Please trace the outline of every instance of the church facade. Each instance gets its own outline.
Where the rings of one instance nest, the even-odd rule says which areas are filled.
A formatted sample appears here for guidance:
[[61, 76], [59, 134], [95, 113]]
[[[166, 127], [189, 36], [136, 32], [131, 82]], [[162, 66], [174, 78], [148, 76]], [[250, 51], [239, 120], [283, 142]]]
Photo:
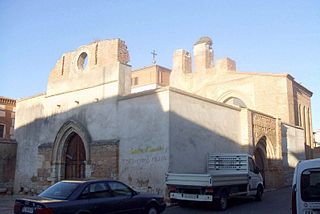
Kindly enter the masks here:
[[[287, 74], [246, 73], [237, 71], [234, 60], [226, 59], [215, 62], [211, 38], [203, 37], [194, 46], [194, 72], [192, 70], [190, 53], [184, 50], [177, 50], [174, 54], [172, 71], [158, 66], [153, 66], [133, 72], [129, 64], [129, 54], [125, 42], [119, 39], [106, 40], [92, 43], [81, 47], [74, 51], [63, 54], [50, 73], [46, 93], [17, 101], [16, 112], [15, 135], [18, 147], [15, 180], [15, 192], [39, 192], [48, 185], [63, 179], [101, 178], [118, 179], [129, 184], [138, 190], [165, 194], [165, 176], [167, 172], [206, 173], [206, 154], [211, 153], [247, 153], [252, 154], [263, 173], [267, 187], [279, 187], [290, 183], [292, 171], [298, 160], [312, 157], [312, 131], [310, 100], [312, 93], [294, 81], [293, 77]], [[149, 83], [145, 77], [151, 75], [155, 77]], [[139, 78], [143, 79], [143, 85], [138, 85]]]

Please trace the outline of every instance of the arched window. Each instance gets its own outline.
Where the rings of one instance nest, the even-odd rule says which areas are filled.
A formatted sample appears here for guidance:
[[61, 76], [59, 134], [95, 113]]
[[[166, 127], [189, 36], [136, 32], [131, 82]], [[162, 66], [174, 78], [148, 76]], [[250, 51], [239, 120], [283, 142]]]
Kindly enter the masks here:
[[85, 70], [87, 66], [88, 62], [88, 56], [86, 52], [82, 52], [79, 56], [77, 62], [77, 66], [79, 70]]
[[301, 115], [301, 104], [299, 104], [298, 117], [299, 115], [299, 121], [298, 125], [301, 126], [302, 126]]
[[223, 103], [239, 107], [246, 108], [247, 108], [247, 105], [240, 99], [236, 97], [231, 97], [227, 99], [223, 102]]

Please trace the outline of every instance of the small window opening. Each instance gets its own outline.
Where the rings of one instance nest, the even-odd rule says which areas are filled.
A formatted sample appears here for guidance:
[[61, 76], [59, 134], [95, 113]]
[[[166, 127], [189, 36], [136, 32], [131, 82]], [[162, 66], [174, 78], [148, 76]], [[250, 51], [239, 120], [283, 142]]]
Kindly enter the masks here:
[[0, 138], [4, 138], [5, 136], [5, 125], [4, 124], [0, 124]]
[[83, 52], [84, 53], [81, 53], [78, 59], [77, 63], [78, 69], [83, 70], [85, 70], [87, 66], [88, 61], [88, 57], [87, 53]]
[[138, 85], [138, 77], [134, 77], [132, 80], [132, 84], [134, 85]]

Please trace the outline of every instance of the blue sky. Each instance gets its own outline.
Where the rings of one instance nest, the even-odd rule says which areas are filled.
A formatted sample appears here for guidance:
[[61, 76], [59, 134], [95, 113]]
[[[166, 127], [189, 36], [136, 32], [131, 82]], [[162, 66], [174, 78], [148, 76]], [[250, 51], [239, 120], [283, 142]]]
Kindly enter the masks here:
[[63, 53], [73, 50], [80, 46], [99, 39], [118, 38], [125, 40], [128, 46], [133, 69], [149, 65], [152, 61], [151, 51], [155, 49], [158, 54], [157, 59], [157, 64], [171, 68], [173, 51], [182, 48], [191, 51], [193, 43], [200, 37], [204, 35], [210, 36], [213, 40], [213, 46], [216, 58], [229, 57], [236, 60], [238, 71], [255, 72], [290, 73], [297, 81], [315, 93], [312, 98], [313, 129], [320, 129], [320, 1], [246, 1], [226, 0], [222, 1], [206, 0], [188, 1], [172, 0], [168, 1], [144, 0], [98, 0], [94, 1], [82, 0], [73, 1], [57, 0], [52, 1], [20, 0], [0, 0], [0, 74], [1, 78], [0, 95], [13, 98], [22, 98], [46, 91], [47, 77], [57, 61]]

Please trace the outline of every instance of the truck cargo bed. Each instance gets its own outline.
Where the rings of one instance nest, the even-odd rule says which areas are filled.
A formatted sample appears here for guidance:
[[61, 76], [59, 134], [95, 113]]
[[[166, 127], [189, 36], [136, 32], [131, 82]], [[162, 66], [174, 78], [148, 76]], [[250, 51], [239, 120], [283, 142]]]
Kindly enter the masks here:
[[208, 154], [207, 161], [207, 173], [200, 174], [196, 174], [186, 173], [187, 174], [169, 173], [167, 175], [166, 184], [171, 185], [207, 187], [212, 186], [212, 187], [223, 186], [248, 184], [249, 180], [248, 169], [248, 154]]
[[183, 174], [169, 173], [167, 174], [166, 183], [168, 185], [175, 185], [194, 186], [200, 186], [205, 187], [205, 186], [209, 187], [212, 186], [212, 180], [210, 175], [206, 174]]
[[243, 184], [247, 184], [248, 182], [248, 175], [246, 174], [238, 174], [220, 175], [198, 174], [182, 174], [168, 173], [167, 176], [166, 184], [168, 185], [189, 186], [208, 187], [225, 186]]

